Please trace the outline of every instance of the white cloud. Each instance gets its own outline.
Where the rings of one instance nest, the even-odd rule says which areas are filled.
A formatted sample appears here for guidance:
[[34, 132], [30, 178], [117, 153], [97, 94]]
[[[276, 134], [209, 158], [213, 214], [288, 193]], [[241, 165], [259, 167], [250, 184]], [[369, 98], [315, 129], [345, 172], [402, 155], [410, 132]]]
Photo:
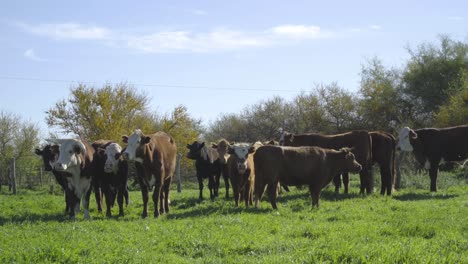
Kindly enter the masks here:
[[450, 16], [449, 15], [448, 20], [459, 21], [463, 21], [464, 19], [464, 17], [458, 16]]
[[205, 32], [197, 32], [189, 30], [169, 30], [140, 33], [120, 31], [113, 30], [103, 27], [71, 23], [30, 25], [25, 23], [17, 23], [22, 29], [29, 33], [58, 40], [79, 40], [96, 41], [107, 46], [115, 48], [126, 48], [137, 51], [147, 53], [175, 53], [188, 52], [199, 53], [231, 51], [240, 49], [295, 44], [299, 42], [310, 41], [321, 39], [337, 37], [348, 37], [352, 34], [358, 34], [362, 31], [350, 32], [344, 29], [340, 30], [324, 30], [318, 26], [314, 25], [294, 24], [286, 24], [274, 26], [263, 30], [253, 31], [232, 30], [225, 28], [217, 28], [213, 30]]
[[23, 56], [31, 60], [37, 61], [41, 61], [42, 59], [38, 56], [37, 56], [32, 48], [31, 49], [27, 49], [23, 54]]
[[375, 30], [379, 30], [383, 28], [379, 25], [371, 25], [370, 24], [369, 29]]
[[195, 10], [189, 10], [190, 13], [194, 15], [200, 16], [204, 16], [208, 14], [206, 11], [198, 9], [193, 9]]
[[83, 25], [74, 23], [52, 24], [46, 24], [32, 25], [21, 23], [18, 25], [25, 30], [31, 33], [42, 36], [50, 37], [56, 39], [73, 39], [96, 40], [101, 40], [109, 38], [111, 35], [111, 30], [102, 27], [92, 26]]

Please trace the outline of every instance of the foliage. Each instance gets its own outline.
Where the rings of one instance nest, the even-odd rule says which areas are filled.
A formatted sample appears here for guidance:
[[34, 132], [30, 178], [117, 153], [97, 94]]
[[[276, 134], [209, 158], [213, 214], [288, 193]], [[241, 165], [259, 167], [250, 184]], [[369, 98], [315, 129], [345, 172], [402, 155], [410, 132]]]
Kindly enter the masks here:
[[351, 194], [334, 194], [330, 187], [322, 193], [320, 209], [312, 209], [307, 189], [291, 188], [291, 193], [284, 193], [279, 199], [279, 210], [272, 210], [267, 200], [262, 201], [261, 209], [239, 207], [235, 209], [233, 200], [219, 199], [197, 203], [198, 189], [183, 189], [182, 193], [171, 192], [171, 213], [156, 219], [140, 219], [139, 215], [142, 209], [141, 192], [130, 192], [130, 205], [124, 209], [126, 216], [119, 218], [115, 217], [108, 219], [97, 211], [93, 199], [90, 207], [93, 220], [85, 221], [79, 213], [77, 222], [67, 220], [63, 213], [63, 195], [49, 195], [46, 191], [22, 191], [16, 196], [1, 193], [0, 205], [2, 212], [0, 219], [0, 262], [5, 263], [210, 263], [420, 263], [468, 263], [468, 235], [466, 202], [468, 198], [468, 186], [453, 175], [442, 175], [457, 182], [444, 186], [435, 194], [415, 187], [397, 192], [391, 197], [376, 195], [358, 196], [359, 179], [351, 177]]
[[123, 83], [112, 86], [108, 83], [101, 88], [89, 87], [84, 84], [80, 84], [76, 87], [70, 89], [71, 94], [68, 100], [64, 99], [56, 103], [56, 105], [48, 110], [46, 120], [48, 125], [60, 128], [66, 133], [73, 133], [90, 141], [94, 141], [100, 139], [108, 139], [120, 142], [122, 135], [127, 134], [134, 131], [134, 129], [139, 128], [145, 131], [154, 126], [154, 120], [148, 112], [148, 99], [146, 95], [136, 92], [135, 88], [127, 84]]
[[468, 124], [468, 76], [465, 81], [465, 85], [463, 89], [451, 95], [448, 102], [440, 107], [438, 111], [435, 115], [435, 125], [439, 127], [445, 127], [459, 125]]
[[468, 54], [468, 44], [461, 42], [452, 40], [446, 36], [439, 37], [440, 44], [438, 46], [428, 43], [421, 44], [415, 49], [408, 48], [411, 57], [403, 73], [403, 77], [404, 86], [403, 93], [408, 96], [408, 100], [415, 106], [412, 118], [422, 125], [428, 125], [432, 120], [432, 115], [437, 111], [439, 107], [447, 102], [451, 94], [455, 93], [463, 88], [468, 71], [468, 65], [466, 61]]

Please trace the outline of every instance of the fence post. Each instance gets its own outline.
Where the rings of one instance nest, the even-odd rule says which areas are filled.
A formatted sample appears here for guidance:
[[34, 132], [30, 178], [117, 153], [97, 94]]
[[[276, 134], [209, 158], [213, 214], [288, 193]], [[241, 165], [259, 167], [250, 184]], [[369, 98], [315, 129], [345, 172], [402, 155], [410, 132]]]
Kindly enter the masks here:
[[398, 157], [397, 155], [396, 164], [396, 174], [395, 185], [395, 189], [397, 189], [397, 190], [401, 188], [401, 165], [403, 160], [406, 153], [407, 152], [401, 151], [400, 150]]
[[16, 184], [16, 171], [15, 158], [12, 158], [12, 162], [11, 175], [11, 186], [13, 194], [17, 195]]
[[43, 182], [43, 174], [42, 167], [39, 167], [39, 173], [40, 185], [42, 188]]
[[180, 154], [177, 154], [176, 164], [176, 168], [177, 180], [178, 181], [177, 186], [177, 190], [180, 194], [181, 190], [181, 177], [180, 173], [181, 175], [180, 168], [180, 163], [182, 155], [182, 154], [178, 153]]

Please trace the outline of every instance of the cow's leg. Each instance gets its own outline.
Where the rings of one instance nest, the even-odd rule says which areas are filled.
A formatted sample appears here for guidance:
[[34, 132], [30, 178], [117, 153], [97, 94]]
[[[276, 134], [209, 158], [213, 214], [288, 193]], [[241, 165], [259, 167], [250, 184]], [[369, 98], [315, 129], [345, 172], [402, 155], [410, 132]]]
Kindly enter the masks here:
[[431, 183], [430, 187], [430, 191], [433, 192], [437, 192], [437, 185], [438, 167], [439, 167], [438, 164], [440, 162], [431, 162], [430, 165], [429, 174]]
[[[161, 191], [162, 187], [160, 183], [155, 185], [153, 195], [154, 211], [154, 217], [156, 218], [160, 215], [160, 211], [158, 207], [159, 205], [159, 200], [161, 197], [162, 193]], [[161, 210], [164, 210], [162, 207]]]
[[167, 180], [164, 185], [163, 187], [164, 197], [164, 203], [165, 213], [169, 213], [169, 198], [170, 186], [171, 180]]
[[146, 218], [147, 216], [147, 206], [149, 198], [149, 194], [148, 187], [145, 185], [140, 183], [141, 187], [142, 198], [143, 202], [143, 207], [142, 218]]
[[269, 186], [267, 187], [270, 200], [271, 206], [272, 204], [273, 209], [277, 209], [276, 199], [277, 195], [276, 189], [277, 191], [278, 182], [276, 182], [272, 184], [271, 183], [267, 185]]
[[362, 170], [366, 172], [365, 173], [366, 179], [366, 193], [368, 194], [372, 194], [373, 192], [374, 182], [373, 177], [373, 173], [372, 175], [370, 168], [372, 167], [367, 167], [365, 171], [364, 169]]
[[[84, 197], [83, 198], [84, 217], [86, 219], [90, 219], [89, 206], [90, 199], [91, 193], [91, 188], [87, 188], [89, 189], [87, 190]], [[102, 211], [102, 208], [101, 209]]]
[[341, 175], [339, 174], [337, 175], [333, 178], [333, 180], [335, 188], [335, 193], [339, 193], [339, 189], [341, 186]]
[[204, 189], [203, 181], [203, 177], [201, 175], [197, 174], [197, 178], [199, 186], [199, 200], [202, 201], [203, 199], [203, 187]]
[[382, 165], [380, 169], [381, 179], [382, 182], [381, 187], [382, 185], [380, 194], [383, 195], [388, 194], [386, 195], [391, 195], [392, 189], [392, 183], [391, 172], [391, 168], [385, 165]]
[[[117, 195], [117, 201], [119, 208], [119, 216], [124, 216], [123, 205], [123, 203], [125, 192], [127, 192], [127, 198], [128, 196], [127, 187], [125, 186], [119, 186], [118, 192]], [[128, 202], [128, 197], [127, 200]]]
[[320, 189], [315, 188], [311, 185], [310, 184], [309, 189], [311, 195], [312, 201], [312, 207], [316, 206], [317, 208], [319, 207], [319, 203], [320, 193], [321, 193]]
[[226, 190], [225, 194], [225, 198], [228, 199], [229, 197], [229, 181], [228, 168], [226, 164], [223, 164], [222, 167], [222, 172], [225, 185], [225, 190]]
[[125, 187], [123, 191], [123, 197], [125, 198], [125, 202], [126, 206], [128, 206], [130, 202], [129, 199], [129, 192], [127, 184], [125, 184]]
[[220, 178], [221, 176], [221, 168], [219, 168], [219, 169], [216, 173], [214, 179], [213, 190], [214, 188], [214, 197], [218, 197], [219, 195]]
[[261, 180], [263, 176], [263, 175], [258, 172], [257, 171], [256, 178], [256, 179], [254, 183], [254, 193], [255, 207], [258, 208], [260, 207], [260, 203], [265, 189], [265, 185], [263, 181]]
[[350, 173], [346, 172], [342, 174], [343, 180], [344, 189], [344, 193], [347, 194], [349, 193], [349, 174]]
[[210, 192], [210, 199], [213, 201], [215, 197], [214, 189], [215, 187], [215, 177], [214, 175], [210, 175], [209, 177], [209, 181], [208, 185]]
[[240, 198], [240, 192], [239, 188], [237, 184], [232, 184], [233, 194], [235, 203], [235, 207], [238, 207], [238, 205]]

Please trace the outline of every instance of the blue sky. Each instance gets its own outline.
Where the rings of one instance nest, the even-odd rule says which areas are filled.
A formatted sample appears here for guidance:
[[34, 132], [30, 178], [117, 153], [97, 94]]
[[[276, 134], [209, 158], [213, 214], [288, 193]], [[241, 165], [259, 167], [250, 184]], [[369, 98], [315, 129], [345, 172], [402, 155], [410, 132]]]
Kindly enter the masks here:
[[278, 95], [289, 100], [301, 92], [311, 90], [316, 84], [336, 82], [345, 89], [356, 92], [359, 87], [361, 65], [369, 58], [377, 56], [389, 67], [402, 67], [408, 58], [407, 46], [413, 47], [424, 42], [436, 43], [438, 34], [446, 34], [457, 40], [468, 41], [468, 1], [212, 1], [28, 1], [17, 0], [0, 2], [0, 90], [0, 110], [11, 112], [38, 124], [46, 136], [45, 112], [58, 101], [68, 97], [70, 87], [79, 82], [90, 82], [99, 87], [104, 83], [128, 82], [151, 97], [151, 109], [160, 113], [170, 112], [176, 105], [185, 104], [193, 117], [202, 119], [207, 125], [223, 113], [237, 113], [245, 107]]

